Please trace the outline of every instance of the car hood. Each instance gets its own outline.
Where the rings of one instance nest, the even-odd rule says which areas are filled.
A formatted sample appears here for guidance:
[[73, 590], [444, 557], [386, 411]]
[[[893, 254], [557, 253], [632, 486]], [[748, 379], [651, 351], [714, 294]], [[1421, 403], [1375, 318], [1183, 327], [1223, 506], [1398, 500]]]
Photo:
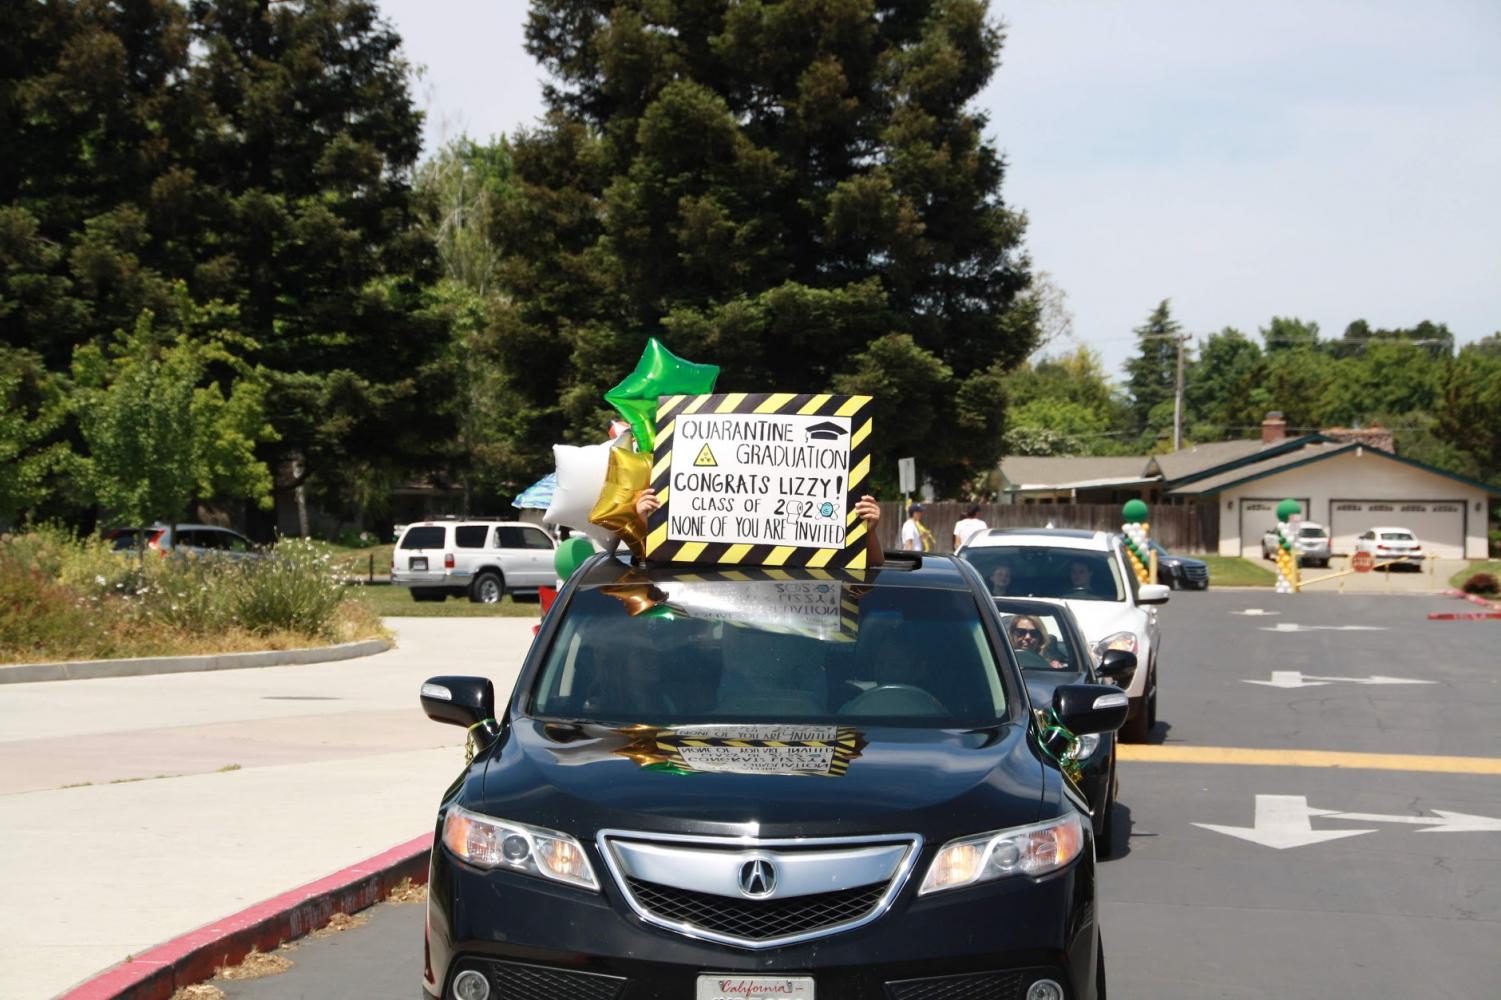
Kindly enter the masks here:
[[930, 839], [1036, 822], [1052, 771], [1045, 770], [1023, 726], [1011, 723], [983, 730], [934, 730], [833, 726], [704, 726], [669, 729], [646, 725], [615, 727], [544, 721], [516, 718], [487, 764], [479, 800], [462, 804], [479, 812], [561, 830], [587, 840], [604, 828], [724, 835], [819, 836], [917, 832]]
[[1116, 632], [1127, 631], [1142, 634], [1146, 628], [1145, 611], [1126, 602], [1058, 599], [1053, 599], [1049, 602], [1065, 606], [1073, 613], [1087, 642], [1092, 646], [1104, 637]]

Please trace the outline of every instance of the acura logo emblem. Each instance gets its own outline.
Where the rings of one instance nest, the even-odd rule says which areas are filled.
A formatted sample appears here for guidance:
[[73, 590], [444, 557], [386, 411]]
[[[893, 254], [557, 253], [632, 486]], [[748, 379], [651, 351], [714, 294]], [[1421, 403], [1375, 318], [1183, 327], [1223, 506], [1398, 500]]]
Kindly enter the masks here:
[[774, 892], [777, 878], [776, 870], [771, 862], [763, 859], [756, 859], [746, 862], [741, 866], [738, 880], [740, 889], [745, 896], [758, 898], [770, 896]]

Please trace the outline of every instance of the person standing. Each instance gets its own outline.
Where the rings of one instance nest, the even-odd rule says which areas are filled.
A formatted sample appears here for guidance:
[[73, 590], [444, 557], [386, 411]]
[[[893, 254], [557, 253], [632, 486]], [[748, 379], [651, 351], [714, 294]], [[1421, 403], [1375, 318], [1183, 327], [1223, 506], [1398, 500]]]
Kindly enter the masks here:
[[987, 523], [978, 517], [980, 506], [972, 504], [966, 510], [963, 518], [956, 522], [953, 531], [953, 548], [956, 552], [961, 548], [975, 535], [988, 529]]
[[904, 551], [931, 552], [935, 544], [932, 533], [922, 522], [921, 517], [925, 507], [920, 503], [912, 503], [908, 509], [908, 518], [904, 523], [901, 530], [901, 544]]

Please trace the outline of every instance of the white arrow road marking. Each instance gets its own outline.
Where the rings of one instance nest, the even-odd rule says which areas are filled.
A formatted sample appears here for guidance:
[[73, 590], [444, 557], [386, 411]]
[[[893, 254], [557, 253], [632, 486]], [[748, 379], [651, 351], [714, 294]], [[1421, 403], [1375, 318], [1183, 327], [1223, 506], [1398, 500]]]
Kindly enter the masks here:
[[1501, 819], [1434, 809], [1432, 817], [1357, 813], [1329, 813], [1327, 818], [1365, 822], [1384, 822], [1417, 825], [1428, 827], [1417, 832], [1484, 832], [1501, 831]]
[[1260, 630], [1285, 633], [1312, 631], [1373, 631], [1388, 630], [1388, 627], [1353, 625], [1340, 625], [1336, 626], [1324, 625], [1305, 625], [1288, 622], [1275, 625], [1262, 627]]
[[1272, 671], [1269, 680], [1244, 680], [1245, 683], [1284, 689], [1318, 686], [1339, 682], [1366, 685], [1417, 685], [1438, 683], [1434, 681], [1375, 675], [1366, 678], [1307, 675], [1295, 670], [1290, 671]]
[[1330, 815], [1330, 811], [1310, 808], [1305, 796], [1267, 795], [1257, 794], [1255, 802], [1254, 826], [1248, 828], [1199, 823], [1193, 825], [1280, 850], [1376, 832], [1369, 829], [1353, 830], [1313, 831], [1309, 817]]

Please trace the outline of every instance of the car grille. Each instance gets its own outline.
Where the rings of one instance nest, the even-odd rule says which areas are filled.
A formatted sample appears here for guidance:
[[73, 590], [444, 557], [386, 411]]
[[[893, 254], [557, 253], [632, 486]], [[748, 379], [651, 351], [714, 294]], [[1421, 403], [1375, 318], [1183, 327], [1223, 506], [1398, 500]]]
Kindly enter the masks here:
[[881, 883], [832, 892], [780, 899], [761, 900], [743, 899], [682, 889], [627, 877], [624, 882], [642, 907], [664, 920], [751, 941], [757, 941], [823, 930], [864, 917], [877, 906], [886, 892], [887, 884]]
[[512, 962], [493, 961], [471, 962], [463, 965], [485, 974], [491, 983], [493, 994], [509, 1000], [615, 1000], [626, 983], [624, 978], [614, 976]]
[[906, 980], [888, 983], [888, 989], [893, 1000], [1020, 1000], [1024, 995], [1027, 985], [1045, 973], [1010, 971]]
[[1201, 566], [1185, 565], [1183, 568], [1184, 575], [1187, 579], [1195, 581], [1203, 581], [1207, 580], [1209, 575], [1207, 566]]

